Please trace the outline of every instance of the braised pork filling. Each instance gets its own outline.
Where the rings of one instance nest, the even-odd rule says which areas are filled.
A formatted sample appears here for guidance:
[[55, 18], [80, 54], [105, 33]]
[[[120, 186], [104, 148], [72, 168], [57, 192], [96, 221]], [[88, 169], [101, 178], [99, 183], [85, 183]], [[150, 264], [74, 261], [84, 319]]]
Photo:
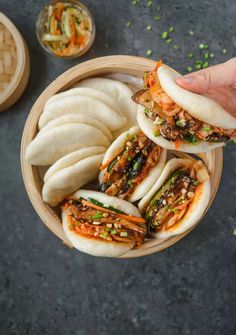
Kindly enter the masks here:
[[226, 142], [236, 135], [236, 129], [224, 129], [217, 127], [211, 125], [198, 120], [193, 117], [179, 106], [164, 92], [159, 83], [156, 72], [150, 72], [145, 74], [144, 79], [144, 89], [134, 94], [133, 99], [137, 103], [143, 105], [145, 108], [145, 116], [153, 121], [155, 126], [154, 135], [157, 136], [161, 136], [167, 140], [172, 142], [180, 140], [193, 144], [195, 144], [200, 140], [216, 143], [221, 142]]
[[94, 238], [111, 242], [122, 242], [126, 243], [135, 242], [136, 247], [143, 243], [146, 232], [145, 220], [143, 218], [126, 215], [125, 213], [91, 198], [87, 200], [82, 198], [78, 199], [69, 198], [63, 203], [62, 210], [66, 212], [70, 230], [74, 232], [85, 236], [89, 238]]
[[177, 223], [186, 213], [188, 209], [190, 204], [194, 198], [199, 181], [195, 178], [194, 171], [189, 172], [188, 170], [177, 170], [170, 176], [159, 191], [158, 191], [150, 202], [146, 210], [145, 218], [150, 230], [156, 232], [168, 229]]
[[100, 168], [107, 167], [107, 170], [104, 176], [104, 182], [100, 186], [100, 190], [111, 196], [117, 195], [118, 197], [128, 199], [137, 185], [141, 183], [149, 173], [150, 169], [157, 165], [160, 154], [160, 147], [154, 143], [142, 133], [141, 134], [132, 136], [127, 133], [127, 141], [124, 150], [113, 157], [109, 164], [106, 163]]

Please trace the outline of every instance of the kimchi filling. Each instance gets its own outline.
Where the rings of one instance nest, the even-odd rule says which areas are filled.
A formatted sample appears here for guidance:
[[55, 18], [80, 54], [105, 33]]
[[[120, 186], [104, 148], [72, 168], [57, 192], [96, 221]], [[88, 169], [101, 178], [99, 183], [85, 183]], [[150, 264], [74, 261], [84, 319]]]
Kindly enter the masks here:
[[200, 140], [216, 143], [221, 142], [226, 142], [236, 135], [236, 130], [230, 129], [223, 129], [198, 120], [193, 117], [186, 111], [179, 106], [164, 92], [159, 83], [156, 72], [150, 72], [145, 75], [144, 82], [145, 89], [138, 92], [133, 96], [133, 100], [139, 104], [143, 105], [145, 108], [145, 116], [153, 121], [155, 126], [154, 133], [155, 136], [161, 136], [169, 141], [177, 141], [179, 139], [192, 144], [196, 144]]
[[[84, 235], [89, 237], [107, 241], [110, 242], [115, 242], [113, 241], [128, 243], [135, 242], [136, 247], [143, 243], [146, 231], [146, 227], [142, 224], [130, 221], [126, 218], [119, 216], [121, 213], [112, 212], [96, 205], [95, 208], [90, 206], [88, 200], [84, 205], [84, 199], [72, 199], [68, 198], [64, 203], [61, 209], [66, 212], [70, 230], [76, 233]], [[98, 201], [91, 199], [96, 203]], [[124, 214], [123, 216], [127, 217], [129, 216]], [[138, 217], [137, 219], [144, 220]], [[109, 206], [105, 207], [109, 209]]]
[[118, 197], [128, 199], [137, 186], [144, 180], [152, 168], [158, 164], [161, 148], [154, 143], [143, 134], [131, 136], [129, 136], [124, 150], [111, 161], [104, 176], [104, 182], [100, 184], [100, 190], [111, 196], [117, 195]]
[[196, 192], [199, 182], [196, 178], [193, 169], [191, 172], [187, 170], [176, 170], [165, 183], [162, 187], [155, 195], [149, 204], [146, 210], [145, 218], [148, 224], [151, 231], [157, 232], [162, 230], [166, 230], [173, 226], [177, 223], [183, 218], [195, 196]]

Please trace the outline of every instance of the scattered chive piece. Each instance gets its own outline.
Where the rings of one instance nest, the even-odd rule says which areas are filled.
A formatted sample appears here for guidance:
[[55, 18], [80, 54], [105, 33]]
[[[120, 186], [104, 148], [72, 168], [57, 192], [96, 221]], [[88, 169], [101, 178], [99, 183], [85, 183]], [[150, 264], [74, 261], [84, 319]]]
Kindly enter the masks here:
[[200, 70], [202, 66], [201, 64], [196, 64], [195, 67], [196, 70]]
[[106, 238], [108, 235], [108, 233], [106, 232], [104, 232], [100, 234], [100, 237], [106, 239]]
[[126, 232], [120, 232], [120, 236], [123, 237], [129, 236], [128, 235], [128, 233]]
[[193, 37], [194, 33], [192, 30], [188, 30], [190, 31], [188, 32], [191, 37], [192, 35]]
[[139, 163], [137, 162], [135, 162], [133, 168], [135, 170], [137, 170], [139, 166]]
[[173, 45], [173, 49], [176, 50], [180, 49], [179, 48], [178, 45]]
[[199, 49], [204, 49], [204, 45], [205, 44], [201, 43], [198, 45]]
[[152, 30], [152, 26], [150, 24], [146, 26], [146, 30], [148, 30], [148, 31]]
[[160, 130], [158, 128], [158, 130], [154, 132], [154, 136], [156, 137], [160, 136]]
[[202, 67], [203, 68], [207, 68], [209, 65], [210, 64], [206, 61], [207, 62], [203, 62]]
[[153, 51], [150, 49], [149, 48], [146, 52], [146, 54], [148, 57], [152, 55]]
[[152, 5], [153, 1], [152, 0], [148, 0], [148, 1], [147, 5], [150, 6]]
[[210, 58], [214, 58], [214, 53], [211, 53], [209, 54]]
[[187, 56], [189, 57], [187, 58], [191, 58], [189, 59], [193, 58], [193, 53], [191, 52], [189, 52]]
[[203, 62], [201, 60], [197, 60], [196, 59], [195, 64], [199, 65], [198, 64], [202, 65]]
[[211, 130], [211, 127], [203, 127], [203, 130], [208, 132], [209, 131]]
[[161, 17], [159, 16], [154, 16], [153, 18], [158, 21], [158, 19], [159, 21]]
[[100, 212], [96, 213], [96, 214], [91, 216], [91, 219], [99, 219], [103, 218], [103, 213], [101, 212]]
[[236, 236], [236, 229], [233, 229], [233, 235]]
[[204, 54], [204, 58], [207, 59], [209, 58], [209, 53], [208, 52]]
[[188, 72], [192, 72], [193, 68], [190, 66], [188, 66], [187, 69]]
[[208, 49], [209, 47], [206, 43], [204, 46], [204, 49]]
[[126, 24], [127, 29], [128, 28], [131, 27], [132, 23], [131, 21], [127, 21]]
[[140, 4], [140, 0], [133, 0], [132, 3], [134, 5], [138, 4], [139, 2]]
[[174, 31], [174, 27], [172, 26], [170, 26], [168, 30], [170, 33]]
[[115, 235], [116, 234], [116, 230], [111, 230], [111, 235]]
[[168, 44], [172, 43], [172, 39], [170, 38], [169, 37], [166, 41], [166, 44]]
[[168, 37], [168, 33], [169, 32], [166, 31], [162, 32], [161, 37], [163, 39], [167, 39]]
[[159, 11], [161, 7], [159, 6], [161, 5], [157, 5], [156, 8], [157, 11]]
[[226, 54], [227, 53], [227, 49], [224, 48], [222, 51], [223, 54]]

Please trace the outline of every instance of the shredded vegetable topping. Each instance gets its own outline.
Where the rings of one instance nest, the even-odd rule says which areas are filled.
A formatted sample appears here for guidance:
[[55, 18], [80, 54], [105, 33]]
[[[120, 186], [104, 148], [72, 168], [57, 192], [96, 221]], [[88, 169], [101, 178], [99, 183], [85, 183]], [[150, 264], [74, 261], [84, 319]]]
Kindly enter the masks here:
[[150, 140], [142, 133], [138, 135], [132, 135], [127, 134], [127, 141], [124, 149], [102, 165], [99, 169], [103, 170], [107, 167], [107, 170], [104, 176], [104, 182], [100, 186], [100, 190], [111, 196], [117, 195], [121, 198], [129, 199], [130, 196], [136, 187], [146, 178], [150, 171], [150, 169], [157, 165], [161, 151], [160, 147]]
[[58, 2], [54, 5], [49, 5], [48, 10], [44, 27], [45, 28], [45, 32], [42, 38], [42, 41], [46, 47], [52, 51], [55, 55], [60, 56], [71, 56], [76, 54], [85, 48], [88, 44], [91, 38], [92, 32], [92, 23], [90, 18], [87, 12], [83, 8], [76, 4]]

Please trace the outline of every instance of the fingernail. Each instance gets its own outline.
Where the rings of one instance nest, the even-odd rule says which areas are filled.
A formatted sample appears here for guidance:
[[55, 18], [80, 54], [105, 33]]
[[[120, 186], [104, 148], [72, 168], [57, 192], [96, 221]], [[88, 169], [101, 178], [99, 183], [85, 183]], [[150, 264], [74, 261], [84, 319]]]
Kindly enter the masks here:
[[176, 81], [180, 83], [189, 84], [193, 84], [195, 79], [194, 76], [185, 76], [178, 78]]

